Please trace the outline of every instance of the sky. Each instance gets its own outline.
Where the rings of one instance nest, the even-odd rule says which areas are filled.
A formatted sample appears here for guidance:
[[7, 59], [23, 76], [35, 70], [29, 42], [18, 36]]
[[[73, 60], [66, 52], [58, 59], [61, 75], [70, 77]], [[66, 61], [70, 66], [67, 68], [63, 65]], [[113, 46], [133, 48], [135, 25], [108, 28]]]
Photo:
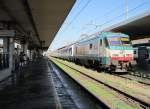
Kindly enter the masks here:
[[[49, 48], [49, 50], [55, 50], [59, 48], [72, 43], [88, 35], [93, 34], [97, 32], [101, 31], [106, 28], [113, 25], [125, 20], [128, 18], [131, 18], [137, 15], [148, 11], [150, 12], [150, 0], [76, 0], [76, 2], [73, 7], [63, 24], [56, 35], [52, 43]], [[126, 15], [126, 10], [128, 10], [128, 15]]]

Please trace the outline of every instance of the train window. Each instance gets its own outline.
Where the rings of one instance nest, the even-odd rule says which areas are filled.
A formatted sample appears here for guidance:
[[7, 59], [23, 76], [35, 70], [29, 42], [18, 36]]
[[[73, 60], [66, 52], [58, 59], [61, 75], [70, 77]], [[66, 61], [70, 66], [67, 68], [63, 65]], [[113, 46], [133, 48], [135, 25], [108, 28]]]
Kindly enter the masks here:
[[75, 49], [75, 53], [77, 54], [78, 53], [77, 50], [77, 46]]
[[69, 54], [72, 54], [72, 48], [69, 48]]
[[102, 39], [100, 39], [100, 46], [102, 46]]
[[90, 43], [89, 48], [92, 49], [92, 44], [91, 45]]
[[129, 38], [127, 37], [122, 37], [120, 38], [123, 45], [130, 45], [131, 44]]
[[136, 51], [134, 51], [134, 54], [136, 54]]
[[109, 42], [109, 45], [112, 46], [120, 46], [122, 44], [120, 38], [118, 37], [112, 36], [114, 37], [111, 37], [107, 38]]
[[105, 37], [104, 41], [106, 48], [108, 45], [108, 41]]

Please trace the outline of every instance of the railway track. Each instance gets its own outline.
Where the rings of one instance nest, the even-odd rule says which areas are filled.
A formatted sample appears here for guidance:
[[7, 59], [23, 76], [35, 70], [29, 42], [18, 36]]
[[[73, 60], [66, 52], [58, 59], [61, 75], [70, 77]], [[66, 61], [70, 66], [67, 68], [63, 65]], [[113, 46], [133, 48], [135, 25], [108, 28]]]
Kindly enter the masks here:
[[56, 94], [57, 92], [57, 97], [56, 98], [58, 99], [58, 103], [60, 107], [58, 108], [61, 109], [68, 108], [69, 109], [73, 109], [71, 108], [75, 109], [79, 109], [71, 97], [63, 83], [60, 77], [59, 76], [59, 75], [54, 69], [51, 63], [48, 63], [50, 68], [51, 68], [51, 75], [53, 78], [52, 79], [54, 83]]
[[138, 98], [127, 93], [122, 91], [123, 90], [120, 90], [115, 87], [113, 87], [113, 86], [106, 83], [90, 76], [81, 71], [66, 64], [58, 60], [56, 60], [57, 62], [62, 64], [73, 70], [77, 71], [78, 72], [83, 76], [91, 81], [93, 81], [97, 84], [104, 86], [102, 87], [104, 88], [110, 92], [113, 93], [122, 100], [128, 104], [133, 105], [133, 107], [135, 106], [136, 108], [140, 108], [149, 109], [150, 107], [150, 103], [149, 103]]
[[[150, 74], [145, 74], [138, 72], [132, 71], [130, 71], [126, 74], [117, 74], [113, 73], [112, 75], [126, 79], [136, 81], [142, 84], [150, 86]], [[99, 72], [99, 71], [98, 70], [98, 72]], [[101, 73], [101, 72], [100, 71], [100, 73]]]
[[[123, 74], [119, 75], [121, 74], [116, 74], [114, 73], [112, 74], [116, 76], [119, 77], [130, 80], [136, 81], [142, 84], [150, 86], [150, 74], [145, 74], [135, 71], [130, 71], [126, 74], [121, 75]], [[92, 70], [93, 70], [93, 69], [92, 68]], [[99, 72], [99, 71], [98, 70], [98, 72]]]
[[145, 78], [138, 77], [128, 74], [122, 75], [112, 74], [115, 76], [119, 77], [130, 80], [136, 81], [142, 84], [150, 86], [150, 80]]
[[137, 77], [144, 78], [145, 79], [149, 79], [150, 81], [150, 74], [144, 74], [136, 71], [133, 71], [129, 72], [129, 76], [130, 75]]
[[113, 74], [116, 76], [126, 79], [136, 81], [142, 84], [150, 86], [150, 74], [145, 74], [135, 71], [129, 71], [128, 74], [121, 75]]

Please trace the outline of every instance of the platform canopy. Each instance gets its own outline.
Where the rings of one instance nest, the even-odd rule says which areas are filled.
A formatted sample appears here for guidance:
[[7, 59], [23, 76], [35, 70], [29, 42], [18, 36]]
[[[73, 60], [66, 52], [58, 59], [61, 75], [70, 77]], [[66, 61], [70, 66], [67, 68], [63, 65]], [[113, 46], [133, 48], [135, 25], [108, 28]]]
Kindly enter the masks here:
[[136, 39], [140, 39], [148, 37], [150, 37], [150, 11], [148, 11], [146, 12], [141, 14], [137, 16], [135, 16], [124, 21], [114, 25], [105, 29], [104, 31], [109, 31], [120, 32], [125, 33], [129, 35], [130, 35], [130, 36], [132, 40]]
[[[30, 41], [30, 45], [33, 46], [31, 45], [41, 46], [47, 49], [51, 43], [62, 24], [69, 13], [71, 9], [75, 2], [75, 0], [0, 0], [0, 28], [4, 28], [9, 27], [6, 29], [17, 29], [17, 31], [19, 31], [17, 35], [18, 35], [19, 38], [27, 37]], [[10, 25], [12, 26], [7, 26], [9, 25]], [[6, 26], [7, 23], [8, 25]]]

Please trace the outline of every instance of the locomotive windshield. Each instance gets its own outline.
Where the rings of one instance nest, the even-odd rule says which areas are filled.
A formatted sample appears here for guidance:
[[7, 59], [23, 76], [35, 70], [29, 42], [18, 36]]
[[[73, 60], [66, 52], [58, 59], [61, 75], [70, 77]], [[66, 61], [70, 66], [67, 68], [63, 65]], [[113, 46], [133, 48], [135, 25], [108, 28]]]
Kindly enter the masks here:
[[123, 45], [130, 45], [131, 44], [129, 38], [127, 37], [122, 37], [120, 38]]
[[128, 37], [111, 37], [107, 38], [107, 39], [110, 46], [118, 46], [122, 45], [125, 46], [129, 46], [130, 45], [130, 41]]

